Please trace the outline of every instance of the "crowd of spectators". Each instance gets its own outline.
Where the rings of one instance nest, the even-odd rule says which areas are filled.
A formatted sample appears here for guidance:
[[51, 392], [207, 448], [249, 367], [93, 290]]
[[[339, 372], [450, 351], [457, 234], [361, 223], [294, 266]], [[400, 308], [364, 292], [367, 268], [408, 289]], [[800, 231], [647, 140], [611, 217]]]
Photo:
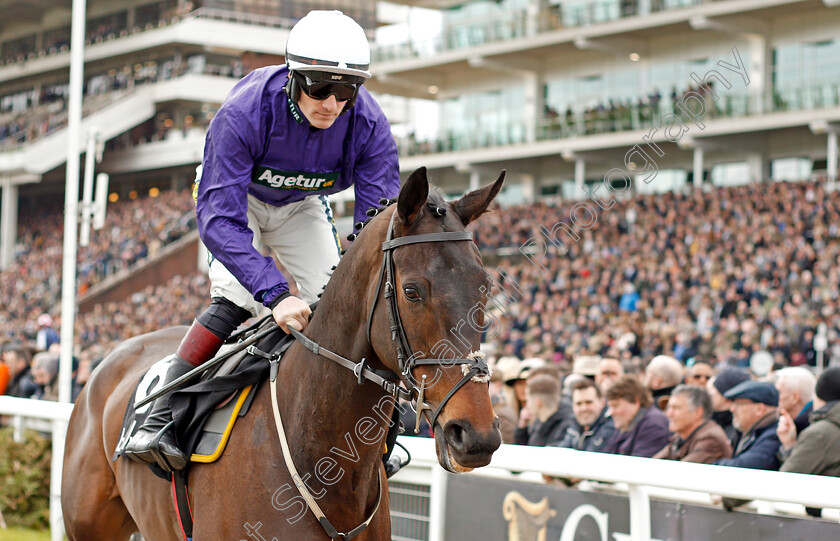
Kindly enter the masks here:
[[[824, 362], [840, 361], [840, 284], [838, 226], [840, 215], [840, 193], [827, 193], [817, 182], [763, 184], [638, 196], [618, 203], [598, 215], [596, 226], [586, 231], [578, 230], [579, 242], [563, 232], [555, 233], [562, 246], [554, 247], [541, 231], [551, 232], [558, 224], [568, 224], [571, 203], [537, 203], [488, 214], [475, 228], [476, 240], [487, 258], [496, 253], [515, 253], [498, 264], [508, 276], [497, 280], [517, 302], [502, 297], [489, 306], [488, 315], [497, 321], [494, 336], [487, 336], [505, 356], [542, 357], [568, 369], [576, 355], [601, 354], [638, 366], [663, 353], [682, 361], [705, 360], [720, 366], [749, 366], [753, 354], [762, 349], [769, 352], [778, 366], [818, 363], [814, 340], [820, 326], [824, 324], [829, 345]], [[536, 253], [524, 256], [519, 249], [536, 246]]]
[[[39, 330], [38, 319], [43, 314], [58, 315], [61, 286], [63, 213], [60, 207], [39, 206], [30, 208], [21, 207], [14, 263], [0, 273], [0, 292], [8, 299], [13, 299], [0, 314], [1, 341], [23, 344], [35, 341]], [[79, 248], [77, 274], [78, 293], [82, 293], [105, 278], [137, 262], [195, 229], [195, 215], [190, 190], [160, 192], [158, 196], [124, 200], [109, 204], [106, 216], [106, 228], [91, 232], [90, 245]], [[97, 324], [91, 324], [91, 330], [83, 325], [77, 332], [80, 347], [86, 347], [99, 341], [101, 332], [96, 332]], [[117, 318], [116, 312], [109, 315]]]
[[[188, 324], [205, 306], [209, 282], [204, 274], [196, 273], [186, 276], [177, 276], [162, 285], [150, 286], [134, 294], [124, 302], [112, 302], [96, 305], [93, 311], [77, 315], [75, 327], [81, 348], [76, 348], [79, 354], [73, 358], [72, 399], [76, 397], [86, 382], [91, 372], [112, 347], [126, 338], [168, 327]], [[0, 393], [18, 397], [48, 400], [56, 400], [58, 395], [57, 386], [60, 348], [57, 333], [53, 342], [10, 340], [0, 345]], [[39, 335], [47, 329], [55, 332], [50, 325], [40, 325]]]
[[[586, 355], [568, 371], [541, 358], [492, 357], [491, 402], [501, 422], [503, 442], [735, 467], [840, 476], [840, 364], [826, 368], [817, 379], [809, 366], [783, 367], [760, 377], [743, 367], [715, 367], [703, 361], [689, 362], [687, 366], [671, 356], [657, 356], [640, 373], [631, 365], [627, 374], [618, 359]], [[715, 501], [730, 509], [749, 503], [744, 500], [714, 497]], [[676, 373], [676, 385], [663, 386], [662, 373]], [[581, 479], [548, 479], [572, 486]], [[809, 514], [820, 516], [820, 510], [808, 509]]]
[[[597, 226], [579, 232], [580, 238], [556, 237], [564, 246], [522, 255], [519, 251], [569, 216], [571, 203], [545, 202], [492, 212], [473, 226], [476, 240], [503, 288], [487, 306], [487, 342], [495, 369], [490, 391], [506, 442], [765, 469], [836, 475], [840, 379], [840, 242], [840, 195], [812, 182], [773, 183], [630, 197], [597, 214]], [[59, 287], [60, 242], [61, 216], [56, 208], [21, 212], [20, 242], [15, 265], [0, 275], [0, 290], [11, 302], [0, 328], [7, 329], [0, 371], [0, 386], [6, 366], [6, 392], [50, 399], [55, 393], [57, 334], [47, 332], [54, 322], [38, 315], [53, 310]], [[128, 337], [171, 325], [188, 323], [206, 302], [208, 281], [197, 273], [139, 291], [124, 301], [102, 304], [77, 319], [78, 357], [74, 390], [78, 393], [92, 367], [114, 344]], [[166, 192], [157, 197], [124, 202], [110, 207], [107, 225], [80, 254], [80, 290], [142, 258], [196, 226], [188, 192]], [[817, 378], [815, 336], [823, 326], [829, 346], [822, 361], [828, 368]], [[753, 362], [761, 349], [773, 357], [769, 365]], [[726, 508], [745, 503], [723, 498]]]

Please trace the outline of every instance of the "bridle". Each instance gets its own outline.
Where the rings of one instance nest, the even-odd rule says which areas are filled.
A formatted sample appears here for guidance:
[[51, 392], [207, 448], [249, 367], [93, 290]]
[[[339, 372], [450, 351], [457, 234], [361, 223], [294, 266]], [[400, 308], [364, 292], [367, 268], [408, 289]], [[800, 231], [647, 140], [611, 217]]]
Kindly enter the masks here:
[[[472, 232], [444, 232], [404, 236], [393, 239], [393, 228], [396, 209], [391, 217], [385, 240], [382, 244], [383, 258], [373, 301], [368, 318], [367, 333], [370, 344], [372, 321], [384, 280], [384, 295], [388, 312], [392, 340], [395, 344], [400, 374], [367, 366], [365, 358], [356, 363], [321, 346], [295, 329], [290, 328], [291, 334], [312, 353], [325, 357], [352, 371], [360, 384], [367, 380], [375, 383], [396, 399], [416, 400], [417, 418], [415, 432], [419, 431], [420, 418], [424, 411], [432, 409], [425, 400], [427, 377], [423, 374], [419, 388], [414, 382], [412, 372], [416, 367], [429, 365], [446, 366], [461, 365], [463, 378], [450, 389], [429, 419], [433, 431], [437, 419], [445, 405], [454, 394], [469, 381], [488, 382], [490, 373], [482, 352], [475, 351], [460, 359], [420, 358], [413, 352], [401, 321], [395, 290], [395, 275], [393, 251], [401, 246], [432, 242], [473, 241]], [[380, 489], [374, 509], [365, 521], [346, 533], [338, 532], [326, 517], [300, 476], [293, 462], [283, 426], [277, 401], [276, 377], [280, 357], [272, 357], [270, 381], [274, 417], [286, 465], [297, 488], [311, 511], [329, 536], [333, 539], [347, 540], [361, 533], [370, 523], [377, 512], [381, 501], [382, 493]], [[407, 390], [399, 386], [400, 379], [406, 385]], [[380, 468], [378, 482], [382, 482]]]
[[368, 340], [372, 345], [371, 338], [372, 320], [384, 279], [384, 297], [387, 302], [387, 306], [392, 340], [395, 344], [398, 363], [401, 378], [412, 395], [416, 393], [416, 417], [415, 432], [419, 432], [420, 418], [425, 410], [433, 411], [425, 401], [427, 378], [424, 374], [418, 387], [415, 382], [412, 371], [419, 366], [445, 366], [462, 365], [463, 378], [451, 388], [429, 418], [430, 427], [433, 432], [437, 419], [447, 402], [461, 387], [474, 378], [479, 381], [489, 381], [489, 369], [480, 351], [472, 352], [465, 358], [448, 359], [419, 357], [412, 350], [401, 321], [395, 288], [395, 277], [393, 253], [396, 248], [407, 245], [432, 242], [473, 241], [473, 233], [468, 231], [452, 232], [443, 232], [405, 236], [393, 239], [394, 218], [398, 212], [394, 211], [390, 220], [385, 240], [382, 244], [383, 257], [374, 299], [369, 313], [367, 329]]

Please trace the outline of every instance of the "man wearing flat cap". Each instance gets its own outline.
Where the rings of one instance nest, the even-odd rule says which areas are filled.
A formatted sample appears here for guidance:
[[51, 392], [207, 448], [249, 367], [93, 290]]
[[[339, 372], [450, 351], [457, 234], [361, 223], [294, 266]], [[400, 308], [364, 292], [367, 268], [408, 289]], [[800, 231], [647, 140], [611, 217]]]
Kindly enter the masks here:
[[706, 389], [712, 400], [713, 411], [712, 419], [720, 425], [724, 430], [733, 450], [737, 445], [740, 434], [732, 424], [732, 412], [730, 411], [732, 404], [724, 395], [727, 392], [739, 384], [751, 379], [749, 372], [740, 368], [727, 368], [706, 382]]
[[778, 410], [779, 393], [773, 384], [765, 382], [745, 381], [726, 392], [724, 396], [732, 402], [733, 426], [741, 432], [741, 436], [731, 458], [718, 459], [713, 464], [769, 470], [778, 470], [780, 465], [777, 455], [780, 443], [776, 430], [779, 417]]

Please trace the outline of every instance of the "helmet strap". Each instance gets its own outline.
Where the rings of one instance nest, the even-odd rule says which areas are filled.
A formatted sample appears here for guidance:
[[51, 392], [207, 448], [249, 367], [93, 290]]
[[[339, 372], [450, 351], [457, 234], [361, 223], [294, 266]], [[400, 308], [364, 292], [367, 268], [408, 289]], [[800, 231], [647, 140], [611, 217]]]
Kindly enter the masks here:
[[292, 75], [292, 71], [289, 71], [287, 81], [285, 88], [286, 93], [292, 100], [295, 105], [297, 105], [301, 91], [300, 87], [295, 79]]

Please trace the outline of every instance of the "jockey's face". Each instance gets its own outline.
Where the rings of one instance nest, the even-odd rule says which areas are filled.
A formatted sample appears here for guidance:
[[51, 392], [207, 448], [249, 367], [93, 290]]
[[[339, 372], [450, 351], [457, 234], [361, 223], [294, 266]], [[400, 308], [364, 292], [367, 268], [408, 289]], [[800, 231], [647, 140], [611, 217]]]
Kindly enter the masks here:
[[338, 102], [334, 94], [322, 100], [317, 100], [312, 98], [302, 91], [299, 95], [298, 103], [298, 107], [307, 119], [311, 126], [321, 129], [326, 129], [332, 126], [335, 121], [346, 105], [348, 100]]

